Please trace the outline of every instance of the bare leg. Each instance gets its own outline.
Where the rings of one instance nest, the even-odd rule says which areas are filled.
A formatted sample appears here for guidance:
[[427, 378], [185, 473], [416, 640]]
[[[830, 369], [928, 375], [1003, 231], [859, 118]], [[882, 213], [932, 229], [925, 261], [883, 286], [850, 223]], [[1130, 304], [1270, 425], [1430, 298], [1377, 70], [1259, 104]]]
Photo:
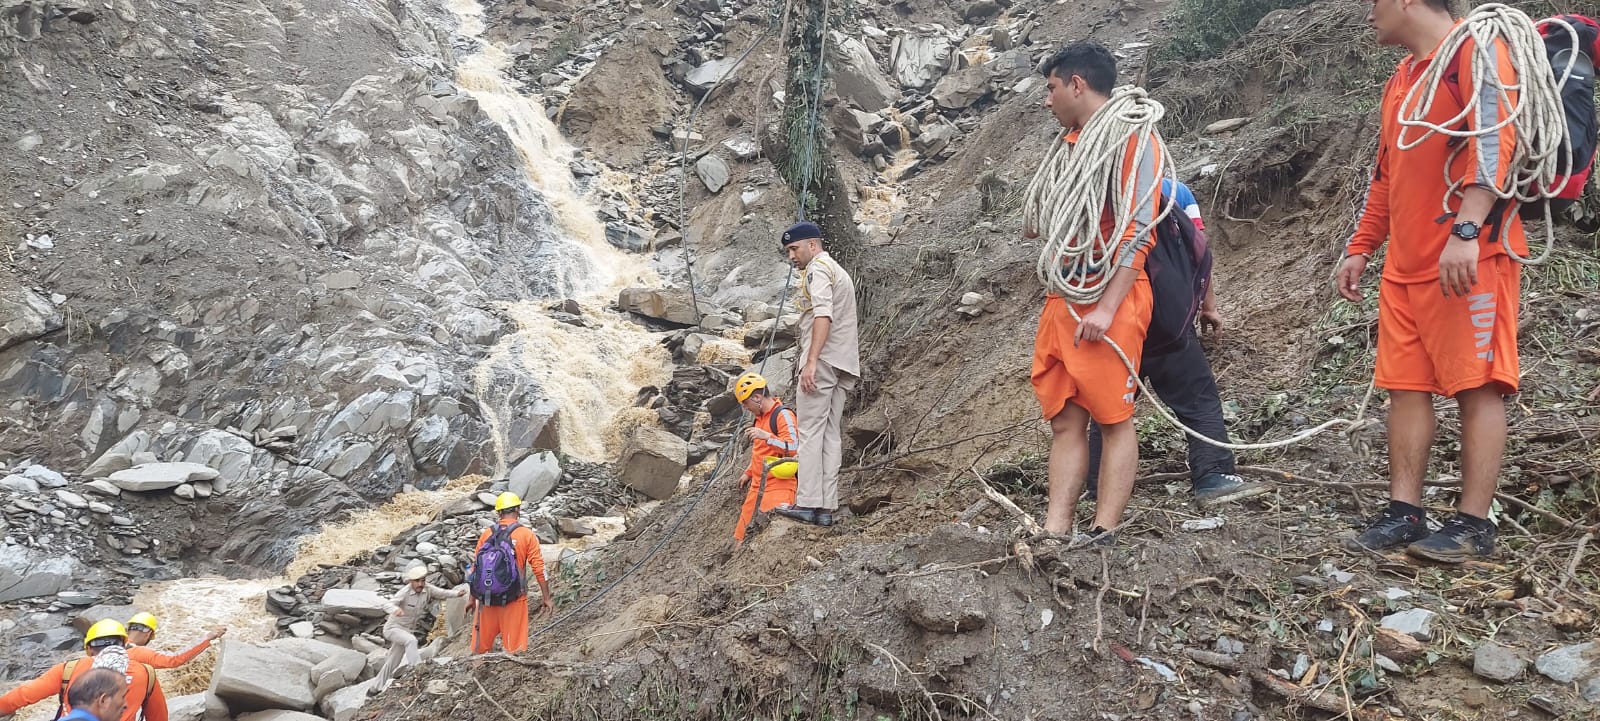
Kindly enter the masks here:
[[1116, 529], [1130, 500], [1138, 464], [1137, 434], [1133, 421], [1129, 419], [1119, 423], [1102, 426], [1104, 448], [1101, 461], [1099, 493], [1095, 520], [1098, 527], [1107, 530]]
[[1462, 427], [1462, 447], [1460, 463], [1463, 470], [1463, 485], [1459, 506], [1461, 512], [1487, 519], [1501, 470], [1507, 433], [1504, 401], [1499, 391], [1493, 385], [1460, 392], [1456, 397], [1460, 407]]
[[1045, 530], [1050, 533], [1066, 535], [1071, 531], [1076, 504], [1085, 483], [1088, 467], [1088, 450], [1087, 429], [1089, 414], [1084, 408], [1070, 401], [1050, 422], [1053, 435], [1048, 466], [1048, 498]]
[[1421, 506], [1422, 485], [1435, 435], [1436, 423], [1431, 393], [1415, 391], [1390, 391], [1391, 405], [1388, 425], [1390, 476], [1390, 495], [1393, 500]]

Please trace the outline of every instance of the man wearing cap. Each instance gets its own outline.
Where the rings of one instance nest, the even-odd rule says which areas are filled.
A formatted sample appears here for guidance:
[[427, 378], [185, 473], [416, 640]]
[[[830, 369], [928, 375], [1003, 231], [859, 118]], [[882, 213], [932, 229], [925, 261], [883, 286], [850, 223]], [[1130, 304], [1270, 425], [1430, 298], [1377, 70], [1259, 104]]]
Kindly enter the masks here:
[[422, 660], [418, 648], [418, 640], [414, 632], [417, 622], [424, 614], [432, 601], [465, 596], [468, 589], [464, 586], [452, 591], [427, 583], [427, 566], [418, 563], [404, 573], [405, 583], [384, 607], [390, 615], [383, 628], [383, 637], [390, 642], [390, 650], [374, 684], [368, 690], [369, 695], [381, 692], [392, 682], [393, 676], [401, 667], [417, 664]]
[[147, 664], [158, 669], [171, 669], [188, 663], [210, 648], [219, 639], [228, 631], [226, 626], [215, 627], [199, 642], [188, 649], [177, 653], [164, 653], [148, 647], [157, 632], [158, 624], [156, 617], [147, 612], [140, 612], [132, 617], [126, 625], [129, 644], [127, 651], [130, 660]]
[[846, 396], [860, 382], [860, 370], [855, 289], [850, 275], [824, 250], [821, 229], [812, 222], [798, 222], [783, 233], [782, 243], [789, 259], [801, 272], [798, 306], [801, 312], [799, 393], [796, 399], [796, 410], [800, 424], [798, 459], [800, 465], [795, 505], [774, 509], [786, 517], [821, 526], [831, 525], [838, 503], [838, 476], [842, 458], [842, 414]]

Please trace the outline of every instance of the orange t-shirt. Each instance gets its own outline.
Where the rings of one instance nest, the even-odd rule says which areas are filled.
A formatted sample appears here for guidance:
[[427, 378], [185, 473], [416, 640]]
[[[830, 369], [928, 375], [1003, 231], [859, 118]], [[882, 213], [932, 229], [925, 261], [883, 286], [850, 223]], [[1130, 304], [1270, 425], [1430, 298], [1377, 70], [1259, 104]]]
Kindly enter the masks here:
[[[539, 540], [532, 530], [516, 521], [502, 521], [499, 525], [518, 524], [511, 532], [511, 540], [515, 551], [518, 568], [526, 570], [531, 565], [535, 579], [542, 582], [546, 580], [544, 560], [541, 553]], [[489, 528], [482, 532], [474, 550], [474, 558], [495, 529]]]
[[[1109, 206], [1103, 211], [1100, 222], [1101, 239], [1110, 243], [1114, 239], [1122, 244], [1115, 259], [1116, 267], [1131, 267], [1143, 273], [1146, 258], [1157, 239], [1154, 221], [1159, 213], [1160, 181], [1164, 171], [1165, 159], [1153, 135], [1145, 138], [1133, 137], [1128, 138], [1123, 164], [1117, 182], [1120, 188], [1132, 183], [1132, 198], [1137, 199], [1148, 197], [1134, 212], [1132, 221], [1119, 231], [1115, 226], [1115, 215]], [[1063, 141], [1076, 146], [1081, 132], [1076, 129], [1065, 134]], [[1141, 145], [1145, 145], [1145, 154], [1141, 160], [1135, 157]]]
[[[1399, 283], [1437, 282], [1439, 257], [1449, 239], [1459, 198], [1452, 198], [1448, 214], [1443, 203], [1450, 186], [1449, 178], [1483, 186], [1504, 187], [1509, 175], [1517, 135], [1509, 123], [1491, 135], [1451, 143], [1451, 137], [1436, 133], [1410, 150], [1400, 150], [1401, 138], [1412, 144], [1426, 132], [1420, 128], [1402, 128], [1398, 118], [1412, 115], [1425, 90], [1418, 89], [1410, 107], [1404, 107], [1407, 95], [1437, 58], [1432, 54], [1417, 62], [1409, 55], [1402, 60], [1384, 90], [1380, 113], [1380, 141], [1376, 165], [1358, 227], [1347, 247], [1347, 254], [1375, 252], [1387, 239], [1390, 243], [1382, 278]], [[1499, 84], [1507, 89], [1503, 99], [1492, 83], [1486, 85], [1477, 108], [1464, 119], [1467, 129], [1489, 128], [1503, 121], [1520, 93], [1513, 87], [1518, 81], [1505, 44], [1495, 44]], [[1472, 57], [1477, 44], [1469, 38], [1458, 58], [1460, 99], [1447, 87], [1438, 87], [1426, 121], [1445, 127], [1460, 128], [1461, 124], [1448, 122], [1464, 111], [1474, 82]], [[1523, 228], [1515, 212], [1507, 212], [1503, 229], [1512, 248], [1520, 255], [1528, 254]], [[1504, 254], [1499, 227], [1485, 229], [1480, 241], [1480, 259]], [[1450, 158], [1462, 141], [1466, 144], [1451, 164]]]

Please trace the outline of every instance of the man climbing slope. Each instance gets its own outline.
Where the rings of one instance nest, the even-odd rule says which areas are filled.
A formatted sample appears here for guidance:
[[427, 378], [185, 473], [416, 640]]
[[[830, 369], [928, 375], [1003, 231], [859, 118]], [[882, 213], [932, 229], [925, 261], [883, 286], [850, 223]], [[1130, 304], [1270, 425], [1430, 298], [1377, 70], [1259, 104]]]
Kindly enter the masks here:
[[[1143, 355], [1140, 370], [1150, 388], [1173, 412], [1183, 424], [1214, 440], [1228, 443], [1229, 439], [1216, 381], [1195, 329], [1189, 326], [1177, 343]], [[1210, 506], [1264, 494], [1271, 490], [1267, 485], [1246, 481], [1237, 475], [1234, 453], [1227, 449], [1186, 435], [1192, 498], [1202, 506]], [[1162, 192], [1176, 211], [1182, 210], [1198, 231], [1205, 227], [1198, 203], [1190, 189], [1173, 178], [1162, 179]], [[1199, 299], [1199, 329], [1215, 334], [1222, 330], [1223, 320], [1215, 298], [1214, 285], [1207, 282], [1204, 297]], [[1088, 465], [1088, 492], [1092, 498], [1097, 491], [1099, 465], [1102, 453], [1102, 440], [1099, 424], [1092, 424], [1090, 431], [1090, 449]], [[1160, 294], [1152, 294], [1153, 308], [1164, 300]]]
[[199, 642], [184, 651], [176, 653], [162, 653], [148, 646], [156, 634], [158, 627], [158, 620], [151, 614], [144, 611], [133, 616], [126, 625], [129, 640], [128, 655], [129, 659], [136, 662], [148, 664], [157, 669], [170, 669], [189, 663], [207, 650], [226, 633], [227, 627], [219, 627], [212, 630]]
[[[1042, 68], [1048, 84], [1045, 105], [1066, 132], [1051, 149], [1026, 192], [1025, 236], [1044, 237], [1045, 248], [1038, 270], [1049, 291], [1036, 334], [1031, 380], [1053, 436], [1048, 467], [1049, 487], [1045, 531], [1058, 535], [1071, 532], [1076, 502], [1085, 484], [1089, 459], [1087, 427], [1091, 418], [1103, 427], [1104, 451], [1100, 469], [1101, 489], [1090, 536], [1111, 543], [1130, 497], [1139, 455], [1133, 420], [1136, 379], [1108, 341], [1113, 341], [1128, 354], [1136, 372], [1151, 313], [1151, 289], [1143, 264], [1153, 244], [1159, 204], [1159, 181], [1166, 163], [1160, 139], [1152, 130], [1124, 121], [1121, 113], [1099, 113], [1112, 100], [1117, 73], [1114, 57], [1107, 49], [1093, 42], [1075, 42], [1050, 57]], [[1160, 110], [1136, 89], [1115, 89], [1120, 107]], [[1099, 199], [1079, 188], [1107, 188]], [[1082, 150], [1084, 140], [1106, 146]], [[1073, 293], [1071, 307], [1063, 294]]]
[[794, 476], [786, 472], [785, 467], [793, 464], [781, 464], [768, 471], [768, 459], [791, 458], [797, 453], [797, 420], [794, 412], [783, 405], [781, 400], [771, 393], [766, 378], [756, 373], [745, 373], [735, 381], [734, 397], [754, 419], [745, 434], [751, 442], [751, 458], [741, 484], [748, 489], [734, 533], [736, 548], [741, 544], [756, 511], [759, 497], [760, 511], [765, 512], [781, 506], [795, 503], [797, 484]]
[[385, 610], [390, 614], [383, 628], [383, 636], [391, 645], [385, 661], [368, 693], [374, 695], [386, 689], [400, 667], [418, 664], [422, 660], [415, 631], [417, 622], [423, 615], [432, 601], [464, 596], [468, 593], [466, 587], [449, 590], [427, 583], [427, 566], [419, 564], [406, 570], [404, 577], [406, 582], [386, 604]]
[[496, 638], [500, 639], [502, 648], [507, 654], [526, 650], [528, 642], [527, 578], [530, 571], [540, 587], [542, 596], [541, 613], [553, 611], [553, 599], [537, 537], [533, 531], [520, 523], [521, 500], [515, 493], [503, 492], [497, 497], [495, 507], [498, 517], [496, 524], [482, 532], [475, 548], [473, 562], [467, 576], [472, 597], [468, 602], [468, 610], [475, 610], [472, 633], [472, 653], [486, 653], [493, 650]]
[[[1409, 554], [1454, 563], [1492, 554], [1497, 529], [1488, 518], [1508, 432], [1503, 397], [1518, 388], [1517, 320], [1521, 270], [1503, 248], [1500, 235], [1519, 256], [1528, 254], [1522, 225], [1515, 213], [1505, 213], [1500, 226], [1485, 228], [1497, 198], [1493, 188], [1505, 186], [1517, 140], [1514, 123], [1465, 141], [1465, 147], [1438, 133], [1403, 151], [1400, 115], [1417, 109], [1401, 107], [1432, 63], [1457, 61], [1461, 88], [1474, 88], [1476, 43], [1469, 39], [1458, 59], [1434, 56], [1456, 24], [1446, 0], [1374, 0], [1367, 18], [1381, 44], [1409, 49], [1383, 91], [1377, 163], [1357, 229], [1349, 242], [1335, 278], [1339, 294], [1353, 302], [1361, 302], [1360, 278], [1375, 251], [1390, 241], [1379, 293], [1376, 386], [1390, 391], [1389, 439], [1390, 503], [1347, 547], [1380, 551], [1406, 545]], [[1421, 491], [1437, 423], [1433, 404], [1435, 394], [1454, 398], [1460, 407], [1462, 488], [1456, 514], [1438, 531], [1430, 534]], [[1467, 130], [1491, 129], [1502, 122], [1519, 95], [1519, 82], [1503, 43], [1493, 50], [1495, 78], [1486, 80], [1494, 96], [1466, 116]], [[1466, 104], [1449, 92], [1438, 91], [1426, 120], [1443, 126], [1462, 115]], [[1441, 217], [1441, 200], [1450, 197], [1450, 213]], [[1459, 196], [1452, 194], [1451, 181], [1464, 183]]]
[[838, 477], [842, 459], [842, 414], [847, 394], [859, 384], [860, 371], [855, 290], [851, 276], [824, 250], [821, 230], [815, 223], [798, 222], [784, 232], [781, 242], [791, 262], [802, 272], [798, 303], [801, 311], [799, 394], [796, 398], [796, 411], [801, 422], [798, 453], [799, 477], [794, 505], [777, 507], [775, 512], [803, 522], [829, 527], [839, 504]]
[[126, 649], [127, 633], [123, 624], [111, 619], [104, 619], [92, 625], [85, 635], [83, 645], [85, 656], [55, 665], [36, 678], [23, 684], [0, 696], [0, 717], [6, 717], [24, 707], [52, 698], [57, 698], [64, 709], [70, 709], [70, 688], [91, 669], [109, 668], [125, 678], [124, 706], [119, 721], [168, 721], [167, 703], [154, 670], [148, 664], [130, 661]]

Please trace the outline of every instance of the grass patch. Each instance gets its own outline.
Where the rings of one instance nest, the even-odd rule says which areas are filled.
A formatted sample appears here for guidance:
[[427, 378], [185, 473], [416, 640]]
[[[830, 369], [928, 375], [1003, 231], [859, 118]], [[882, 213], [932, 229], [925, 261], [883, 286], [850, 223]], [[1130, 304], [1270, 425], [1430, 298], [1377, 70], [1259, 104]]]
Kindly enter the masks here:
[[1181, 0], [1174, 15], [1175, 26], [1179, 29], [1174, 36], [1158, 53], [1158, 59], [1189, 61], [1215, 57], [1241, 37], [1255, 28], [1263, 17], [1275, 10], [1300, 7], [1309, 4], [1312, 0]]

